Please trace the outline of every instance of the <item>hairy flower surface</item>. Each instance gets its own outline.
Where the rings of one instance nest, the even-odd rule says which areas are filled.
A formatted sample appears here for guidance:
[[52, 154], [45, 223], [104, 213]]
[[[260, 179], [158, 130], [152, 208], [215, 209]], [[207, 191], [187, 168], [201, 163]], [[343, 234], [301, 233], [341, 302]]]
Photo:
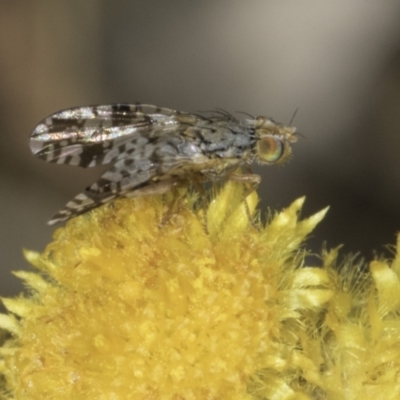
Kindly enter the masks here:
[[400, 304], [400, 256], [390, 265], [383, 261], [374, 261], [370, 273], [352, 264], [352, 259], [340, 267], [336, 265], [337, 249], [323, 253], [323, 267], [306, 266], [302, 242], [324, 216], [326, 209], [300, 222], [298, 216], [304, 199], [297, 200], [290, 207], [271, 217], [266, 225], [250, 223], [248, 213], [254, 215], [258, 199], [255, 193], [247, 197], [248, 211], [242, 199], [243, 186], [229, 182], [210, 201], [206, 210], [196, 206], [195, 198], [184, 191], [166, 198], [158, 196], [119, 200], [72, 220], [55, 232], [54, 239], [42, 254], [26, 251], [26, 257], [40, 272], [16, 272], [31, 290], [28, 296], [2, 300], [10, 313], [0, 316], [0, 326], [14, 336], [1, 347], [0, 371], [5, 379], [4, 398], [23, 399], [191, 400], [198, 399], [391, 399], [399, 398], [400, 336], [398, 312]]

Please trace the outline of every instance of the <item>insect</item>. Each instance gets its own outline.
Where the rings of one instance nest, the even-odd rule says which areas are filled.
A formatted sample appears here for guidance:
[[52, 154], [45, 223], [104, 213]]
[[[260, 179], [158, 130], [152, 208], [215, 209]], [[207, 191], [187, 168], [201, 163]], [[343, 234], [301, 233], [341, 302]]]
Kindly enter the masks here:
[[50, 163], [67, 164], [88, 168], [103, 164], [112, 164], [111, 168], [102, 175], [100, 179], [70, 201], [47, 223], [51, 224], [69, 219], [99, 206], [117, 197], [133, 197], [151, 194], [162, 194], [177, 185], [189, 182], [199, 183], [210, 180], [217, 180], [225, 177], [250, 183], [254, 188], [262, 179], [257, 175], [234, 173], [238, 168], [256, 162], [263, 164], [283, 163], [291, 153], [291, 143], [296, 142], [295, 128], [276, 123], [271, 118], [259, 117], [239, 120], [223, 110], [218, 110], [205, 116], [144, 104], [116, 104], [70, 108], [51, 115], [38, 124], [31, 134], [30, 147], [34, 155]]

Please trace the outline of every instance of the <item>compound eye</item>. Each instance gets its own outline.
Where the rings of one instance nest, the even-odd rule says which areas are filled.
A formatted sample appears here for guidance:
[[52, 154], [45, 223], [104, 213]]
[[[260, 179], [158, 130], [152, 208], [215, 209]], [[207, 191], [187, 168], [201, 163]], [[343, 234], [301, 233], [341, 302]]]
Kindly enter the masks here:
[[271, 137], [263, 137], [258, 141], [257, 146], [257, 155], [260, 161], [268, 163], [274, 163], [280, 160], [284, 153], [285, 148], [281, 140]]

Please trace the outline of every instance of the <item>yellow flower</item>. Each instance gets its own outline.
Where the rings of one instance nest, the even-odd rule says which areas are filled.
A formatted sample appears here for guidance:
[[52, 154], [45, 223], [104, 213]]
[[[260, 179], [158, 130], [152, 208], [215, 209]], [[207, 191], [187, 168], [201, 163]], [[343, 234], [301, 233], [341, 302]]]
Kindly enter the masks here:
[[306, 266], [303, 241], [323, 217], [326, 209], [300, 222], [297, 216], [305, 199], [299, 199], [285, 210], [272, 216], [266, 225], [257, 222], [258, 229], [249, 222], [248, 213], [256, 214], [257, 194], [247, 196], [248, 212], [242, 200], [243, 186], [229, 182], [208, 204], [206, 215], [193, 196], [183, 191], [176, 195], [121, 199], [70, 221], [55, 232], [54, 240], [42, 254], [26, 251], [26, 257], [40, 272], [16, 272], [31, 290], [28, 296], [2, 300], [10, 314], [0, 316], [0, 326], [14, 336], [1, 347], [0, 371], [5, 379], [4, 398], [17, 399], [183, 400], [320, 399], [397, 399], [400, 395], [400, 321], [398, 314], [400, 303], [400, 255], [390, 265], [382, 260], [371, 264], [371, 273], [353, 265], [351, 260], [341, 266], [336, 265], [337, 249], [322, 253], [323, 267]]

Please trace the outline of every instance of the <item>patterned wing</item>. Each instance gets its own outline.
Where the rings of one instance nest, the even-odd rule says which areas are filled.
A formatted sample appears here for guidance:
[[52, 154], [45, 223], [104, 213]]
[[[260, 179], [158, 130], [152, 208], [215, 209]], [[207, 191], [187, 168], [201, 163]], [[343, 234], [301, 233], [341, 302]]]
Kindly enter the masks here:
[[110, 201], [113, 199], [126, 195], [129, 191], [138, 191], [143, 187], [151, 185], [151, 180], [156, 174], [156, 170], [150, 163], [132, 164], [130, 170], [126, 169], [127, 162], [134, 161], [129, 157], [126, 159], [120, 160], [112, 167], [95, 183], [67, 203], [65, 207], [58, 212], [48, 223], [51, 225], [58, 222], [63, 221], [84, 213]]
[[149, 140], [129, 155], [115, 162], [113, 166], [101, 176], [99, 180], [66, 204], [64, 208], [57, 213], [48, 224], [53, 224], [77, 216], [119, 197], [134, 197], [151, 194], [161, 194], [166, 192], [174, 185], [182, 181], [186, 181], [196, 165], [202, 165], [210, 161], [195, 143], [186, 140], [178, 135], [165, 135], [154, 140]]
[[30, 148], [36, 156], [48, 162], [81, 166], [85, 168], [114, 162], [130, 154], [142, 145], [143, 137], [150, 138], [162, 135], [166, 132], [173, 132], [179, 130], [180, 125], [195, 124], [197, 117], [193, 115], [155, 106], [138, 104], [134, 105], [124, 104], [81, 107], [73, 108], [58, 112], [43, 120], [32, 132], [30, 142]]

